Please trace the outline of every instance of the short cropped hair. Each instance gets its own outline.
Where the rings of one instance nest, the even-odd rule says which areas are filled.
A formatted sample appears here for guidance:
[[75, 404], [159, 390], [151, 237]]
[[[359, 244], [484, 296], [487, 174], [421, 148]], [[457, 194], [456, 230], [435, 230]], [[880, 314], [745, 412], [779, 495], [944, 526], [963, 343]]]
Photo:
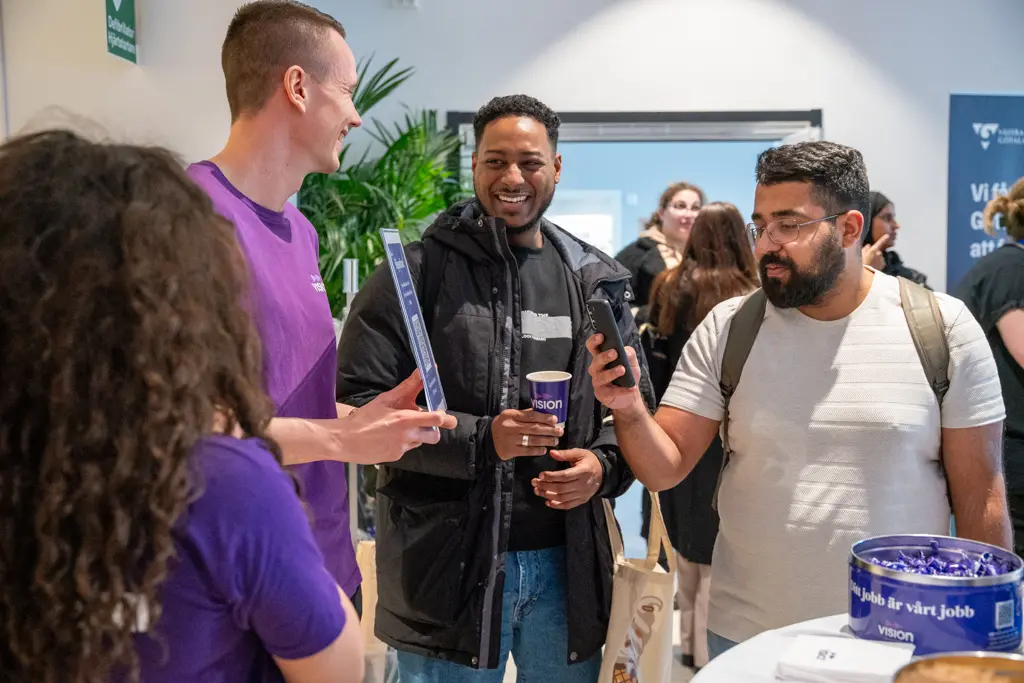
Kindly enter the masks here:
[[557, 148], [559, 129], [561, 121], [558, 115], [546, 105], [535, 98], [526, 95], [519, 94], [494, 98], [478, 110], [473, 121], [475, 140], [478, 148], [485, 129], [493, 121], [510, 116], [531, 118], [545, 127], [549, 141], [553, 150]]
[[240, 6], [229, 25], [223, 45], [221, 57], [232, 123], [244, 114], [258, 112], [266, 104], [285, 70], [294, 65], [300, 66], [316, 79], [326, 79], [330, 66], [322, 58], [322, 47], [331, 29], [345, 38], [343, 25], [334, 18], [314, 8], [294, 0], [257, 0]]
[[812, 184], [812, 197], [831, 214], [855, 210], [868, 212], [870, 189], [866, 167], [861, 153], [850, 147], [828, 141], [813, 141], [781, 146], [763, 151], [758, 159], [756, 175], [757, 184], [767, 186], [790, 182], [806, 182]]

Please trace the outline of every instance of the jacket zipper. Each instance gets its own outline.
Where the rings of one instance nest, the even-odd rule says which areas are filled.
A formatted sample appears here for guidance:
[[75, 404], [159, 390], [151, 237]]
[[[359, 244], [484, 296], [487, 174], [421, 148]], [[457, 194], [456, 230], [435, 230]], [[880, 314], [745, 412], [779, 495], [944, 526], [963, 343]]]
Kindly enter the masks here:
[[[495, 469], [494, 494], [492, 502], [494, 509], [494, 521], [492, 525], [492, 552], [491, 565], [485, 589], [481, 622], [480, 655], [476, 664], [486, 667], [491, 657], [491, 642], [494, 623], [494, 603], [501, 596], [495, 596], [499, 559], [505, 554], [500, 547], [500, 535], [504, 529], [506, 512], [503, 505], [503, 480], [510, 464], [503, 462]], [[512, 310], [512, 294], [511, 271], [507, 258], [501, 248], [496, 231], [492, 231], [493, 244], [502, 260], [503, 268], [503, 279], [502, 288], [505, 308], [497, 321], [499, 338], [502, 342], [502, 365], [499, 377], [504, 383], [504, 388], [499, 384], [498, 414], [507, 409], [510, 390], [511, 366], [511, 336], [509, 335], [507, 322]], [[504, 371], [506, 366], [509, 371], [507, 376]]]

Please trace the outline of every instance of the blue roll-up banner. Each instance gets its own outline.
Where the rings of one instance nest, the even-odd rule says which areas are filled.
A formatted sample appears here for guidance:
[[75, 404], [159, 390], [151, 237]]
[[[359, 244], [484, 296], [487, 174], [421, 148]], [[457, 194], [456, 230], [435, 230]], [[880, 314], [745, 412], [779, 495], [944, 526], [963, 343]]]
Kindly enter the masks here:
[[1006, 241], [1006, 233], [1002, 228], [994, 238], [984, 232], [982, 215], [986, 204], [994, 197], [1006, 193], [1016, 180], [1024, 176], [1024, 96], [996, 95], [951, 95], [950, 107], [947, 246], [947, 292], [955, 292], [957, 285], [970, 268], [982, 257], [994, 251]]

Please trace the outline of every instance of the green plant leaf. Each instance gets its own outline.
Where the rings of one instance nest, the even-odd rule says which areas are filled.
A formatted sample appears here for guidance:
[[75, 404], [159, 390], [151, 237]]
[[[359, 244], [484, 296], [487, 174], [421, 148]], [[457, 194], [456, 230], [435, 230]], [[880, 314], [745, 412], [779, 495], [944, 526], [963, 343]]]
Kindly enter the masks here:
[[[366, 128], [383, 151], [373, 158], [368, 150], [357, 160], [350, 162], [346, 157], [347, 147], [342, 149], [340, 170], [331, 174], [312, 174], [305, 179], [299, 195], [299, 208], [316, 227], [320, 244], [320, 269], [334, 316], [339, 316], [346, 302], [343, 290], [343, 265], [346, 258], [359, 258], [359, 276], [362, 283], [383, 260], [384, 250], [379, 231], [382, 227], [398, 229], [406, 242], [418, 239], [437, 215], [466, 194], [453, 171], [452, 159], [459, 151], [459, 138], [439, 125], [435, 111], [407, 109], [398, 121], [386, 124], [374, 119]], [[397, 69], [397, 60], [392, 60], [374, 73], [369, 73], [371, 58], [360, 64], [360, 82], [354, 97], [358, 111], [364, 113], [392, 93], [412, 76], [412, 68]]]
[[358, 67], [359, 79], [353, 94], [353, 101], [358, 112], [363, 116], [367, 115], [372, 108], [402, 85], [412, 76], [415, 71], [413, 67], [407, 67], [396, 71], [398, 59], [393, 59], [380, 69], [369, 75], [369, 70], [373, 59], [373, 55], [361, 61]]

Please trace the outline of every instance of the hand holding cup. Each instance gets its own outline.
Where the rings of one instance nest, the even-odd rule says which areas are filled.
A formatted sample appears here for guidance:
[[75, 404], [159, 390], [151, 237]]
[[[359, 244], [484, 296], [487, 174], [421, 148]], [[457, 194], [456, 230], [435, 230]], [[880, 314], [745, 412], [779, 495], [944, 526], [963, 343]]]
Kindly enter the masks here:
[[498, 457], [506, 461], [516, 457], [545, 455], [549, 448], [557, 447], [564, 428], [556, 424], [557, 417], [532, 410], [506, 410], [494, 419], [491, 428], [492, 438]]

